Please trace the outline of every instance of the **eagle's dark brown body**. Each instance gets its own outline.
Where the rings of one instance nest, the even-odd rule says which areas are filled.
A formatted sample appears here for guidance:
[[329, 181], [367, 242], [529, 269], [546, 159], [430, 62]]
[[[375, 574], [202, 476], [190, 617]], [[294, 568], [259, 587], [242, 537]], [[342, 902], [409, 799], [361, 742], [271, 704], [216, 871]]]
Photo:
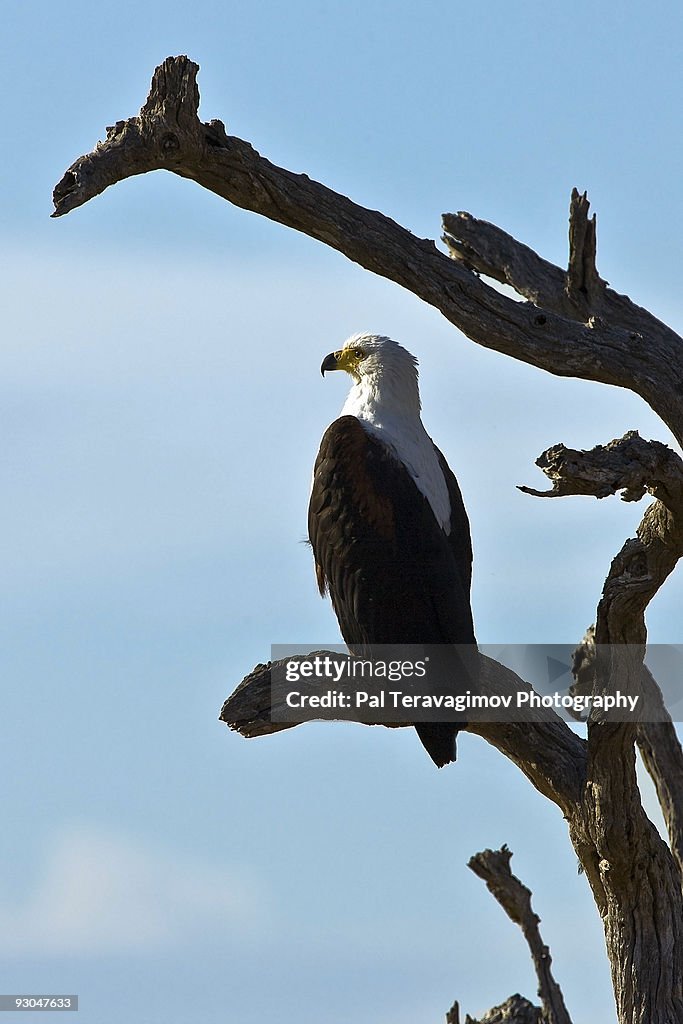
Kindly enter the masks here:
[[[438, 524], [431, 506], [401, 462], [352, 415], [338, 418], [325, 432], [315, 464], [308, 519], [309, 538], [313, 548], [318, 584], [322, 594], [327, 588], [346, 644], [355, 652], [374, 644], [473, 645], [469, 648], [443, 648], [445, 661], [454, 678], [454, 692], [476, 684], [478, 660], [470, 602], [472, 554], [469, 525], [458, 484], [441, 453], [435, 448], [448, 490], [451, 509], [450, 531], [448, 535]], [[434, 762], [440, 766], [455, 759], [455, 735], [466, 722], [416, 723], [417, 732]]]

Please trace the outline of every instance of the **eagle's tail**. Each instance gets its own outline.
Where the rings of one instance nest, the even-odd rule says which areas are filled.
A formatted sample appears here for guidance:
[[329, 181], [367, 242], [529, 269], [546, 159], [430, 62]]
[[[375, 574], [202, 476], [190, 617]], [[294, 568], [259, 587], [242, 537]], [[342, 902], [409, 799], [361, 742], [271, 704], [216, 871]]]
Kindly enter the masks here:
[[439, 768], [457, 760], [456, 739], [457, 733], [466, 727], [467, 722], [463, 722], [439, 723], [416, 723], [415, 728], [422, 743], [431, 758]]

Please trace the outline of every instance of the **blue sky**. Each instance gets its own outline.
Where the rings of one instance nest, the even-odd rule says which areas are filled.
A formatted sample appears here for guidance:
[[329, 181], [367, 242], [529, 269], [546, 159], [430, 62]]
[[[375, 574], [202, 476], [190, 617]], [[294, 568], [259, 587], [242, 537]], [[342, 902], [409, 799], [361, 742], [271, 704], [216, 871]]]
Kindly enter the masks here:
[[[600, 924], [557, 812], [514, 769], [475, 737], [462, 737], [458, 765], [437, 774], [411, 732], [311, 724], [267, 740], [244, 742], [216, 722], [223, 698], [273, 643], [336, 642], [335, 617], [317, 595], [304, 536], [309, 477], [319, 438], [344, 401], [345, 381], [319, 378], [320, 359], [352, 332], [369, 328], [396, 337], [420, 358], [425, 423], [458, 474], [472, 522], [475, 548], [474, 608], [479, 638], [487, 643], [573, 642], [591, 621], [609, 561], [638, 522], [644, 506], [576, 498], [546, 503], [521, 494], [514, 485], [542, 483], [533, 460], [553, 442], [586, 448], [634, 428], [668, 442], [669, 434], [640, 399], [600, 385], [553, 378], [470, 344], [433, 310], [318, 244], [224, 203], [190, 183], [161, 173], [127, 181], [64, 219], [49, 220], [51, 190], [69, 163], [103, 136], [106, 124], [138, 112], [155, 65], [172, 53], [186, 53], [201, 65], [202, 119], [219, 118], [268, 157], [389, 214], [421, 236], [439, 237], [441, 212], [462, 209], [500, 224], [548, 258], [564, 263], [569, 190], [587, 188], [598, 216], [599, 268], [612, 284], [680, 330], [681, 147], [679, 122], [681, 10], [678, 4], [445, 3], [227, 3], [51, 4], [9, 2], [4, 43], [2, 269], [5, 324], [0, 356], [3, 596], [0, 623], [4, 709], [0, 751], [6, 825], [0, 836], [0, 927], [4, 991], [78, 991], [82, 1024], [282, 1021], [375, 1024], [439, 1020], [455, 997], [472, 1015], [535, 983], [522, 940], [465, 864], [473, 851], [507, 842], [515, 852], [513, 866], [530, 886], [570, 1009], [579, 1020], [614, 1019]], [[679, 642], [681, 582], [673, 578], [650, 609], [650, 636], [658, 642]]]

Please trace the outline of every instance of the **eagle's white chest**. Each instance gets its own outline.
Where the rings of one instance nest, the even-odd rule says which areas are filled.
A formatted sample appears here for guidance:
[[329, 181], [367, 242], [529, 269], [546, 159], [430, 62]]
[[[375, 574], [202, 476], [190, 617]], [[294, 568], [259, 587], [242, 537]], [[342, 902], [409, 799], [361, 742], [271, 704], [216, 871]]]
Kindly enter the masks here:
[[432, 441], [425, 429], [419, 416], [396, 414], [374, 408], [358, 400], [353, 389], [342, 411], [342, 415], [355, 415], [369, 434], [382, 442], [405, 467], [420, 491], [428, 501], [439, 525], [448, 536], [451, 528], [451, 507], [447, 485]]

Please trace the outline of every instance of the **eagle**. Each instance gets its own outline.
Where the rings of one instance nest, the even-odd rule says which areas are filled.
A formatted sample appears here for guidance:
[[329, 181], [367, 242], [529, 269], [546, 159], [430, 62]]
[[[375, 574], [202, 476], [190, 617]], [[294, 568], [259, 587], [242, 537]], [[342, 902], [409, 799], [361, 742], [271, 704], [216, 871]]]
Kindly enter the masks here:
[[[437, 648], [455, 693], [477, 685], [478, 659], [470, 599], [472, 551], [469, 523], [457, 479], [422, 424], [417, 359], [396, 342], [382, 335], [355, 334], [322, 361], [321, 372], [344, 370], [352, 377], [352, 386], [339, 417], [325, 430], [314, 467], [308, 514], [308, 529], [320, 594], [328, 592], [344, 639], [352, 653], [360, 653], [375, 644], [449, 645]], [[414, 723], [419, 738], [438, 768], [456, 759], [456, 737], [467, 721]]]

